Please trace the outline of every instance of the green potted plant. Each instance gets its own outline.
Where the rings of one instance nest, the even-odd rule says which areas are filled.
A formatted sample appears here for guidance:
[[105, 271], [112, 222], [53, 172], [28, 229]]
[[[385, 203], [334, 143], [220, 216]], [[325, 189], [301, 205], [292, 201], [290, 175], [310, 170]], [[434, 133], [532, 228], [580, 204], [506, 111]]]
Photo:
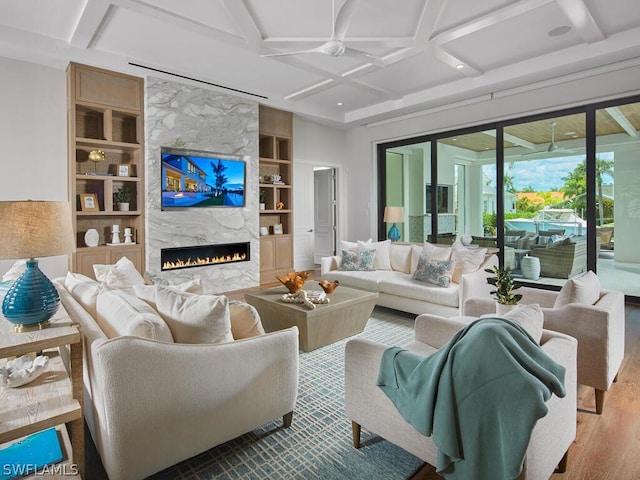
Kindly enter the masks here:
[[494, 285], [496, 289], [490, 292], [496, 301], [496, 314], [501, 315], [507, 311], [516, 307], [518, 303], [522, 298], [521, 294], [513, 293], [523, 285], [514, 281], [510, 271], [495, 266], [491, 269], [485, 269], [486, 272], [495, 275], [487, 279], [488, 283]]
[[128, 187], [124, 187], [120, 188], [113, 193], [113, 197], [115, 204], [116, 202], [120, 211], [128, 211], [130, 202], [132, 195], [132, 190]]

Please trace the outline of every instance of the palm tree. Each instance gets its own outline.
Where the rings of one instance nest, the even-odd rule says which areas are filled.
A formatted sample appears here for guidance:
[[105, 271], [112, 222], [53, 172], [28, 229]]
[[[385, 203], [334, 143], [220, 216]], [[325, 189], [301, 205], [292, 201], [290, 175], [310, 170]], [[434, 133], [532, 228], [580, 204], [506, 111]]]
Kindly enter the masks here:
[[601, 227], [604, 223], [604, 210], [602, 182], [602, 177], [605, 175], [611, 176], [613, 173], [613, 162], [596, 156], [596, 183], [599, 202], [598, 201], [599, 211], [599, 223]]
[[226, 166], [222, 164], [221, 160], [218, 160], [217, 164], [211, 162], [211, 166], [215, 177], [215, 183], [216, 191], [215, 195], [216, 197], [220, 196], [221, 190], [224, 185], [228, 179], [223, 173], [227, 168]]

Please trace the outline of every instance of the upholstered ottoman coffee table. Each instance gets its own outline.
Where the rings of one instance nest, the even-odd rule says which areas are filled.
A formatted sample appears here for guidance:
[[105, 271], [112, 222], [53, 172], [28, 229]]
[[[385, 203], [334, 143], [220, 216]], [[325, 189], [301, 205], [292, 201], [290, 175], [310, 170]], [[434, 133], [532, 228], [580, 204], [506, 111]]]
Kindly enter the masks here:
[[[260, 315], [263, 326], [267, 332], [288, 328], [295, 325], [299, 330], [299, 344], [301, 350], [307, 352], [328, 345], [337, 341], [362, 332], [376, 303], [379, 294], [340, 286], [331, 294], [326, 296], [331, 300], [329, 304], [317, 304], [315, 309], [311, 310], [301, 304], [282, 302], [281, 297], [288, 292], [285, 287], [280, 286], [264, 290], [245, 293], [245, 301], [254, 306]], [[307, 290], [319, 290], [316, 282], [307, 282]]]

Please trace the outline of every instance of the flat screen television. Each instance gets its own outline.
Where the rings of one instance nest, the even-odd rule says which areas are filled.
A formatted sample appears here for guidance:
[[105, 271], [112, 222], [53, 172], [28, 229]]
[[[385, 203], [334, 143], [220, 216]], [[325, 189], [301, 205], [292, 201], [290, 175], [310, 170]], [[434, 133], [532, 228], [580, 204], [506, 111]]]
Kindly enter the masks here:
[[161, 174], [162, 196], [161, 209], [217, 207], [245, 207], [246, 163], [238, 157], [211, 152], [163, 147], [161, 147]]
[[[436, 199], [437, 213], [449, 213], [449, 185], [436, 185]], [[432, 213], [431, 208], [431, 200], [432, 184], [426, 184], [426, 212], [424, 213], [430, 214]]]

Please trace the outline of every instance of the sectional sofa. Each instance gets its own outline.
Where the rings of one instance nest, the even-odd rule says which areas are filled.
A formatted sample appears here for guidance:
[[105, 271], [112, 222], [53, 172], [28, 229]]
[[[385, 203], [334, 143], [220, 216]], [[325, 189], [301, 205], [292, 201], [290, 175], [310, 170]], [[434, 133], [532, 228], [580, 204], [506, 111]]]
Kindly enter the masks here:
[[[342, 242], [343, 252], [361, 249], [374, 251], [374, 264], [372, 269], [364, 270], [345, 270], [342, 255], [321, 258], [321, 277], [330, 281], [339, 281], [341, 285], [378, 293], [378, 305], [416, 314], [429, 313], [448, 317], [463, 314], [464, 301], [468, 298], [489, 296], [492, 287], [486, 282], [489, 275], [484, 270], [498, 264], [498, 257], [487, 253], [485, 248], [469, 249], [456, 242], [452, 245], [442, 245], [406, 243], [396, 243], [388, 241], [380, 242]], [[415, 279], [421, 255], [430, 256], [444, 261], [449, 260], [453, 265], [453, 274], [447, 287]]]

